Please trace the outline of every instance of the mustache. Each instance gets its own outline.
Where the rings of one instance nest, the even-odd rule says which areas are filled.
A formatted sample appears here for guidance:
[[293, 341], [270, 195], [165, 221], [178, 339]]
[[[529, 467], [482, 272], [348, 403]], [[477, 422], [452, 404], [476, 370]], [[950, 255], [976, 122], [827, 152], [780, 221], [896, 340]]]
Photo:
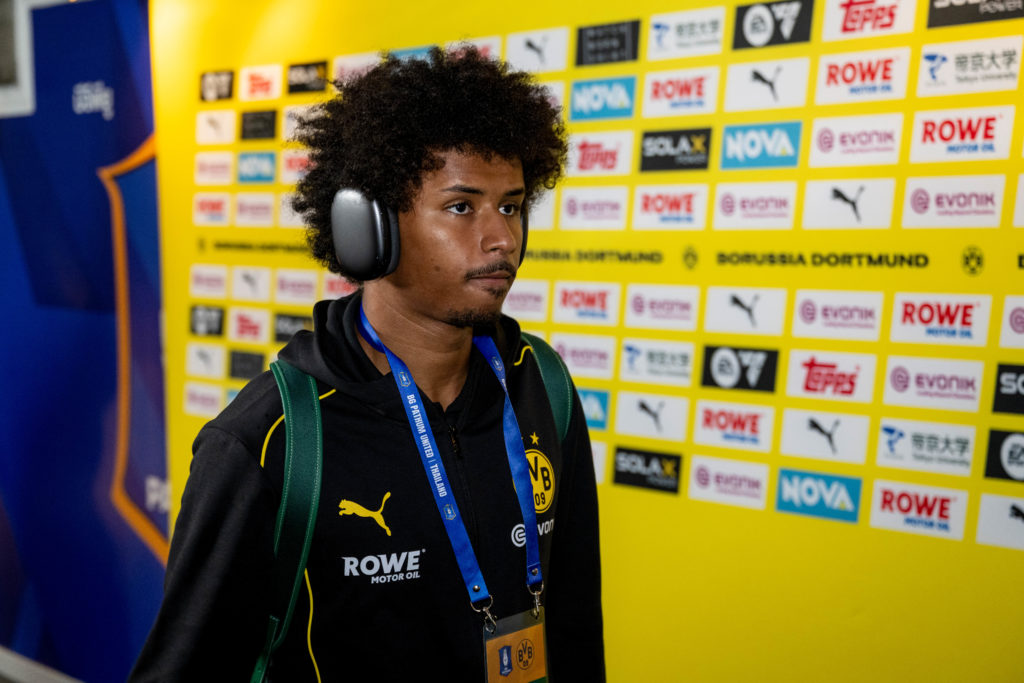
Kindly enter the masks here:
[[500, 260], [478, 269], [473, 270], [466, 273], [466, 280], [504, 272], [513, 277], [516, 275], [517, 269], [509, 260]]

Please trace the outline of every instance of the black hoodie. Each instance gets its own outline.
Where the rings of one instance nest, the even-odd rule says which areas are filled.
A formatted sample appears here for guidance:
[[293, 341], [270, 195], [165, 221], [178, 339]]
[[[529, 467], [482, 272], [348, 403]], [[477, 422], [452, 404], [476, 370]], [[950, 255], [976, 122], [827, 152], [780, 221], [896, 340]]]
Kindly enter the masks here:
[[[381, 374], [365, 355], [356, 337], [359, 294], [343, 300], [321, 302], [314, 307], [315, 332], [300, 332], [278, 355], [317, 379], [324, 432], [323, 482], [316, 527], [306, 576], [287, 638], [273, 658], [268, 679], [280, 683], [307, 681], [484, 680], [482, 618], [471, 606], [392, 376]], [[284, 435], [280, 397], [273, 376], [267, 371], [248, 384], [227, 408], [200, 431], [170, 550], [163, 604], [130, 681], [247, 681], [264, 642], [272, 580], [272, 538], [282, 482]], [[554, 683], [604, 681], [597, 503], [589, 436], [576, 393], [568, 435], [560, 445], [540, 371], [529, 349], [524, 350], [517, 322], [504, 316], [491, 332], [508, 370], [508, 387], [535, 480], [535, 499], [543, 569], [549, 676]], [[533, 601], [526, 587], [525, 549], [515, 526], [523, 524], [507, 461], [502, 430], [503, 391], [481, 354], [474, 349], [465, 387], [446, 411], [424, 396], [429, 421], [480, 567], [494, 600], [492, 611], [498, 619], [530, 609]]]

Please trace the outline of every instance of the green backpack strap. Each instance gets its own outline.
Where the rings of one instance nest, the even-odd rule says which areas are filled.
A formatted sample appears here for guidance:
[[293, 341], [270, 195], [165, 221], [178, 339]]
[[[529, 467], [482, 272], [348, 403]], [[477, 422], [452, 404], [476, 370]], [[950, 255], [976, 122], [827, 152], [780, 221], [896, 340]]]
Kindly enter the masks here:
[[521, 335], [524, 341], [532, 348], [539, 367], [552, 410], [560, 442], [563, 442], [567, 434], [572, 412], [573, 400], [572, 395], [573, 387], [570, 375], [563, 361], [556, 351], [543, 340], [536, 336], [522, 331]]
[[264, 645], [251, 677], [251, 683], [262, 683], [272, 654], [284, 639], [288, 631], [294, 608], [302, 583], [314, 530], [320, 495], [322, 468], [322, 428], [319, 400], [315, 379], [281, 359], [270, 364], [281, 395], [284, 417], [286, 442], [283, 485], [274, 534], [275, 565], [273, 602]]

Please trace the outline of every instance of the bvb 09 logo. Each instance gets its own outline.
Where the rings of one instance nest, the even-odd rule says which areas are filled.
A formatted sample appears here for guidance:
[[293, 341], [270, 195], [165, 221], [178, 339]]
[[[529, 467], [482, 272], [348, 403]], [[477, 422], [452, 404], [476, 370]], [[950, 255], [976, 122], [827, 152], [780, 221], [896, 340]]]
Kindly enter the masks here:
[[[554, 470], [548, 457], [536, 448], [525, 450], [531, 476], [535, 508], [536, 513], [546, 512], [551, 506], [555, 493], [555, 487]], [[532, 435], [533, 444], [537, 443], [536, 435]]]

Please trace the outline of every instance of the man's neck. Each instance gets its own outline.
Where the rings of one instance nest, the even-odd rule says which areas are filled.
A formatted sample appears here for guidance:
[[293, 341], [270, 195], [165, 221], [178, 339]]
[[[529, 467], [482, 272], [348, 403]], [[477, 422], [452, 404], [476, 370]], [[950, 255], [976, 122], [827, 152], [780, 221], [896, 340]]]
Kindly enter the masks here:
[[[472, 328], [454, 326], [444, 322], [427, 318], [399, 305], [395, 305], [386, 298], [364, 290], [362, 305], [367, 318], [383, 344], [406, 364], [422, 394], [446, 408], [459, 396], [467, 377], [472, 343]], [[359, 341], [366, 355], [383, 375], [391, 371], [386, 356], [372, 347], [360, 334]]]

